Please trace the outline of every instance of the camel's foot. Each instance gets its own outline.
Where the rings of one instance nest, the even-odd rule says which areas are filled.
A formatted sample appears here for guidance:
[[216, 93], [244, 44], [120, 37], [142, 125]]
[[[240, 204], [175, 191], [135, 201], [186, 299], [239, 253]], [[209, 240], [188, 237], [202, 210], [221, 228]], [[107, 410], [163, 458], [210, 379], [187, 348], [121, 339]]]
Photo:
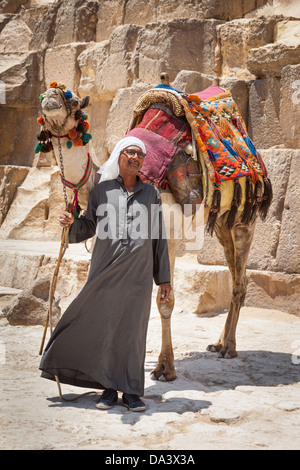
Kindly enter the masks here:
[[218, 354], [218, 358], [227, 358], [231, 359], [232, 358], [237, 357], [237, 352], [235, 347], [231, 342], [227, 341], [223, 341], [219, 340], [217, 343], [209, 345], [206, 349], [208, 351], [213, 352], [217, 352]]
[[158, 363], [156, 367], [151, 371], [151, 378], [154, 380], [168, 381], [172, 381], [176, 379], [176, 371], [174, 367], [169, 365], [170, 364]]

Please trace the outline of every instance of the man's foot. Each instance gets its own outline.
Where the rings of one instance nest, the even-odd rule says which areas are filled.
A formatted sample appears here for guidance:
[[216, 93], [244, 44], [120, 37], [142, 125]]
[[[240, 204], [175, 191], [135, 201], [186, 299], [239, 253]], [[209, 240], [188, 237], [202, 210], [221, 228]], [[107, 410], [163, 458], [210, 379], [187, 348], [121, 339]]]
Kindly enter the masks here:
[[138, 395], [123, 393], [122, 400], [123, 404], [131, 411], [143, 411], [146, 409], [146, 405], [145, 404], [140, 398]]
[[96, 407], [104, 410], [109, 409], [116, 404], [117, 404], [118, 398], [118, 394], [116, 390], [110, 389], [105, 389], [102, 394], [100, 398], [98, 399], [96, 403]]

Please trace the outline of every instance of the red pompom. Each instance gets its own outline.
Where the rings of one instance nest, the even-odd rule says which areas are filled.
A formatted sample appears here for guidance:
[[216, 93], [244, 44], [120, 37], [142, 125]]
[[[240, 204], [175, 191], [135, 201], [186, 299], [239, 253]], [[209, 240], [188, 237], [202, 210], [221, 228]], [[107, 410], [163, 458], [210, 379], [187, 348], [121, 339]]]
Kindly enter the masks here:
[[42, 117], [38, 117], [37, 119], [37, 123], [41, 125], [45, 124], [44, 123], [44, 118]]
[[75, 127], [69, 132], [69, 133], [68, 135], [70, 139], [75, 139], [77, 135], [77, 131]]

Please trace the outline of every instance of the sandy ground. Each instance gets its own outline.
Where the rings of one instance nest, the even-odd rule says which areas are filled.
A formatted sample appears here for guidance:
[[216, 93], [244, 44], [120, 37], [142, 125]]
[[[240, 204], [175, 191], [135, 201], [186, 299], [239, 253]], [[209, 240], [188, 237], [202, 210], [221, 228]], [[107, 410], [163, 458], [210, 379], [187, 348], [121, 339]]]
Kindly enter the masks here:
[[[174, 382], [151, 381], [150, 372], [155, 365], [160, 350], [161, 332], [159, 315], [153, 306], [149, 326], [145, 375], [146, 383], [144, 400], [147, 405], [147, 411], [139, 413], [130, 412], [120, 404], [107, 411], [98, 410], [95, 406], [96, 395], [87, 396], [76, 402], [61, 402], [56, 383], [41, 378], [38, 368], [40, 359], [39, 350], [43, 328], [38, 326], [28, 327], [10, 325], [4, 320], [0, 320], [0, 361], [1, 375], [0, 420], [1, 426], [0, 445], [2, 450], [74, 450], [93, 450], [97, 449], [116, 450], [163, 450], [280, 449], [300, 449], [300, 321], [297, 317], [281, 312], [246, 307], [242, 308], [237, 335], [239, 356], [234, 359], [218, 359], [216, 354], [206, 351], [206, 346], [217, 339], [224, 325], [225, 314], [207, 317], [199, 316], [175, 308], [172, 321], [175, 361], [178, 377]], [[66, 397], [85, 392], [85, 389], [63, 385], [62, 390]]]

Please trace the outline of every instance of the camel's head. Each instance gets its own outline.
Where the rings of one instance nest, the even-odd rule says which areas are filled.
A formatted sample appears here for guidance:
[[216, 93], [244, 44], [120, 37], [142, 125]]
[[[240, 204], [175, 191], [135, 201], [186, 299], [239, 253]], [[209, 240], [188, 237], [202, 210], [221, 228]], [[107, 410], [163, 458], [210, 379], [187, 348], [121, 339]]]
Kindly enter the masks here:
[[52, 82], [48, 90], [41, 95], [40, 99], [42, 103], [42, 110], [47, 126], [54, 133], [58, 131], [68, 133], [75, 125], [78, 118], [75, 112], [88, 106], [90, 97], [86, 95], [84, 98], [80, 98], [72, 92], [68, 90], [65, 90], [65, 86], [62, 84], [57, 84], [56, 82]]

